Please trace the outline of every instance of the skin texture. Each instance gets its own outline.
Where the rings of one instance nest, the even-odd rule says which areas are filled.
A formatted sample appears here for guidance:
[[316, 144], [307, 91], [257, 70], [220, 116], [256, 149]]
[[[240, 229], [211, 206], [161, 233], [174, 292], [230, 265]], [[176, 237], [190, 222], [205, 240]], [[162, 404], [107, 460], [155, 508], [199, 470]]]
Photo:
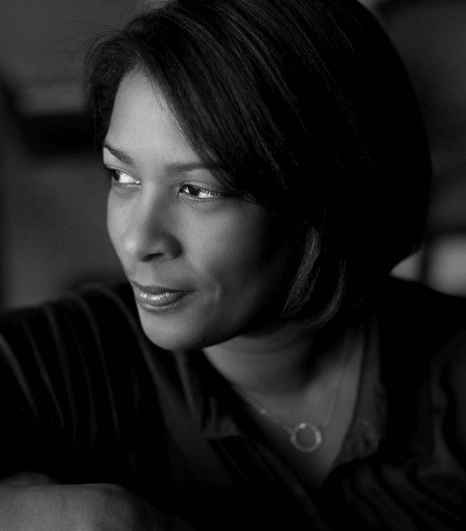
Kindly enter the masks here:
[[190, 292], [174, 307], [155, 310], [137, 304], [143, 329], [151, 341], [168, 350], [201, 348], [220, 343], [249, 331], [259, 329], [274, 319], [271, 313], [286, 271], [286, 248], [270, 236], [268, 212], [256, 204], [224, 193], [222, 186], [209, 170], [203, 167], [199, 158], [189, 145], [157, 86], [141, 73], [133, 72], [124, 78], [118, 90], [103, 153], [104, 163], [112, 175], [112, 185], [108, 202], [108, 228], [111, 239], [128, 279], [145, 286], [157, 286]]
[[189, 524], [173, 516], [166, 515], [144, 502], [122, 487], [108, 484], [70, 485], [53, 485], [53, 480], [33, 474], [24, 474], [20, 477], [8, 478], [0, 482], [0, 529], [12, 531], [153, 531], [169, 529], [176, 531], [194, 531]]

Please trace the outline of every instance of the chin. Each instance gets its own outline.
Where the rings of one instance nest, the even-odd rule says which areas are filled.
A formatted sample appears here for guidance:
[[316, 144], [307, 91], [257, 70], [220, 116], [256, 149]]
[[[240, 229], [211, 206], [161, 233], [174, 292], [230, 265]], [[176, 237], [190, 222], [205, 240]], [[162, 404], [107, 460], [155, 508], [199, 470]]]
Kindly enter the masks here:
[[184, 336], [160, 333], [159, 331], [155, 332], [151, 330], [147, 330], [143, 328], [147, 337], [153, 344], [162, 349], [170, 352], [181, 351], [188, 351], [201, 350], [205, 345], [201, 342], [195, 341], [189, 337]]
[[178, 319], [169, 316], [165, 316], [161, 319], [145, 314], [144, 310], [140, 310], [140, 319], [143, 331], [150, 341], [157, 346], [167, 351], [188, 350], [199, 350], [209, 345], [213, 340], [215, 343], [215, 338], [208, 339], [200, 332], [198, 327], [190, 326], [184, 319], [181, 323]]

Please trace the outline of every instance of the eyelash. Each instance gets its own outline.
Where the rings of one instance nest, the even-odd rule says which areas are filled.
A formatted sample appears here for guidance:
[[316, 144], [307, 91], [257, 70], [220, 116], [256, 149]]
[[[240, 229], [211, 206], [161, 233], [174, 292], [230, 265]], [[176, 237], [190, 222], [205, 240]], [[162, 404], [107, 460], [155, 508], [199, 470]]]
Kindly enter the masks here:
[[[179, 188], [179, 193], [188, 196], [190, 200], [198, 202], [208, 202], [227, 197], [229, 194], [212, 190], [193, 184], [184, 184]], [[129, 176], [128, 177], [135, 182], [122, 183], [118, 180], [121, 175], [128, 175], [124, 171], [109, 168], [105, 168], [110, 177], [113, 186], [123, 188], [137, 186], [141, 183], [137, 180]], [[209, 197], [199, 197], [193, 194], [208, 194]], [[183, 191], [188, 189], [190, 193]]]
[[[119, 187], [136, 186], [140, 184], [138, 180], [131, 177], [127, 174], [123, 171], [109, 168], [106, 167], [105, 169], [109, 176], [111, 180], [112, 186]], [[127, 175], [135, 182], [129, 183], [122, 183], [118, 180], [121, 175]]]
[[[179, 193], [182, 193], [188, 196], [191, 200], [203, 202], [201, 201], [213, 201], [220, 198], [225, 197], [227, 194], [211, 190], [192, 184], [185, 184], [180, 188]], [[208, 194], [210, 197], [199, 197], [194, 195], [194, 193], [201, 194]], [[183, 190], [190, 190], [190, 193], [183, 192]]]

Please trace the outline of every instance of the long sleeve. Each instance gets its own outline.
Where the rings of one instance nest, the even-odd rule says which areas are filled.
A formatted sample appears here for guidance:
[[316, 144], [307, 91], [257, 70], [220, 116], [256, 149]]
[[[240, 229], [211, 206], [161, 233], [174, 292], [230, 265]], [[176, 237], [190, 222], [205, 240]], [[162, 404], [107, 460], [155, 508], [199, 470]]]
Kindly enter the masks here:
[[149, 347], [140, 329], [125, 288], [117, 290], [101, 287], [95, 287], [83, 292], [36, 308], [7, 313], [0, 321], [0, 421], [2, 425], [1, 449], [3, 457], [0, 470], [2, 476], [23, 469], [45, 472], [62, 480], [98, 477], [105, 468], [108, 482], [109, 472], [128, 450], [128, 435], [134, 427], [127, 424], [137, 420], [140, 394], [152, 388], [141, 383], [147, 372], [144, 353]]

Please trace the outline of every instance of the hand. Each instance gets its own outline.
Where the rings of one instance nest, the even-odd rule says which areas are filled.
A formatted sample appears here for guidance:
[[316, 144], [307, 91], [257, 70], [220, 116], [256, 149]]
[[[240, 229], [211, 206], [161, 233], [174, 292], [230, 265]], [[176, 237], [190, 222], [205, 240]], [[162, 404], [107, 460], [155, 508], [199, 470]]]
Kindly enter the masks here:
[[122, 487], [108, 484], [65, 485], [37, 483], [50, 478], [30, 475], [6, 479], [0, 485], [0, 530], [5, 531], [157, 531], [161, 530], [184, 531], [195, 531], [190, 525], [179, 519], [165, 514], [140, 499]]

